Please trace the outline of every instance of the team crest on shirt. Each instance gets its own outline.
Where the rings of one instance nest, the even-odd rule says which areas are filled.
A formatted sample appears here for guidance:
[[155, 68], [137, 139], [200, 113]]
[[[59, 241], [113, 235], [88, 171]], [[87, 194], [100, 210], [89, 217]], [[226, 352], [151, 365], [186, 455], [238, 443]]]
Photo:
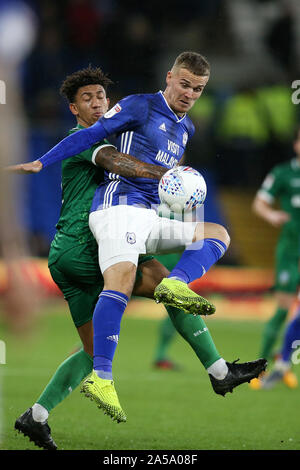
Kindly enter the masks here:
[[136, 234], [133, 232], [127, 232], [126, 235], [126, 239], [129, 244], [133, 244], [136, 243]]
[[182, 142], [183, 140], [183, 145], [185, 146], [187, 142], [188, 138], [188, 136], [187, 132], [184, 132]]
[[114, 107], [105, 113], [103, 117], [106, 118], [110, 118], [114, 116], [116, 114], [120, 112], [122, 108], [121, 107], [119, 103], [117, 103]]

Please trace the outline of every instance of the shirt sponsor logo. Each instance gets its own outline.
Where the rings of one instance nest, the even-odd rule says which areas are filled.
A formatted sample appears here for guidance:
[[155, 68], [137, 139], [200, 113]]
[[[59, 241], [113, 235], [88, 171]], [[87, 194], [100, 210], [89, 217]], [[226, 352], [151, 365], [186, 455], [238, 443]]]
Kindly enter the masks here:
[[292, 187], [300, 187], [300, 178], [296, 178], [292, 179], [290, 183]]
[[179, 153], [180, 149], [179, 145], [174, 142], [170, 140], [168, 140], [168, 151], [173, 153], [178, 156], [179, 156]]
[[300, 208], [300, 194], [292, 196], [291, 201], [291, 203], [292, 207], [296, 208]]
[[173, 168], [178, 162], [178, 161], [175, 157], [171, 156], [166, 152], [164, 152], [161, 150], [160, 149], [155, 158], [155, 159], [160, 162], [171, 168]]
[[114, 116], [115, 114], [119, 113], [122, 109], [122, 107], [117, 103], [112, 109], [105, 113], [103, 117], [106, 118], [110, 118]]

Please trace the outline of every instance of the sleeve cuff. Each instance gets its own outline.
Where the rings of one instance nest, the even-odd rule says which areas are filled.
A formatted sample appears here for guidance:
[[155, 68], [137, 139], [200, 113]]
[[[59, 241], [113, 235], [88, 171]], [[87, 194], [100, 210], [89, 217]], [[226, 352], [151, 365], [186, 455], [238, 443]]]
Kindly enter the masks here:
[[93, 151], [92, 158], [92, 163], [97, 166], [97, 163], [95, 161], [96, 156], [99, 150], [105, 147], [110, 147], [117, 148], [114, 145], [110, 144], [104, 144], [99, 146]]
[[263, 190], [259, 190], [257, 193], [257, 196], [264, 201], [270, 204], [272, 204], [274, 201], [274, 197], [269, 193]]

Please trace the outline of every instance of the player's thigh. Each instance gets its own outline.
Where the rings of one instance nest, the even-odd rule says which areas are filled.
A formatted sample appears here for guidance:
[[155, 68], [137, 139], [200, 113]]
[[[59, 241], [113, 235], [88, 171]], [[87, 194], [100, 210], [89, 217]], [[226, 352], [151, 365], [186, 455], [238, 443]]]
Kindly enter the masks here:
[[90, 213], [89, 224], [90, 228], [99, 246], [99, 262], [102, 273], [109, 267], [121, 262], [130, 262], [137, 266], [139, 254], [146, 253], [146, 241], [152, 228], [156, 215], [154, 210], [139, 208], [133, 206], [121, 205], [111, 207], [107, 209], [97, 211]]
[[180, 252], [192, 243], [197, 223], [198, 222], [184, 222], [177, 220], [156, 216], [155, 222], [147, 240], [146, 245], [147, 253], [155, 254], [159, 254], [175, 252]]
[[76, 245], [62, 252], [55, 263], [51, 264], [49, 267], [52, 275], [51, 265], [55, 267], [54, 272], [54, 276], [58, 276], [60, 281], [59, 273], [61, 273], [64, 279], [67, 279], [70, 283], [84, 287], [94, 286], [98, 283], [103, 284], [103, 277], [99, 268], [98, 257], [98, 246], [95, 240], [93, 243]]
[[76, 247], [62, 255], [57, 262], [49, 266], [50, 271], [53, 279], [60, 289], [68, 303], [71, 315], [75, 325], [78, 328], [92, 319], [94, 309], [103, 286], [103, 278], [100, 271], [97, 260], [97, 256], [85, 250], [80, 247]]

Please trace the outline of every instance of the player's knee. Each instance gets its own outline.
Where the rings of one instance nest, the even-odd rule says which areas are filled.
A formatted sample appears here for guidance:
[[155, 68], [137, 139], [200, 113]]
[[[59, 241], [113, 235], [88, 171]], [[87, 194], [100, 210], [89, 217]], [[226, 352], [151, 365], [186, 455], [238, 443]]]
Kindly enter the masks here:
[[216, 238], [223, 242], [226, 246], [228, 248], [230, 244], [230, 237], [228, 232], [227, 229], [223, 226], [219, 224], [213, 224], [217, 227], [214, 228], [216, 235], [213, 237], [210, 238]]
[[203, 223], [198, 223], [196, 227], [194, 239], [194, 241], [203, 239], [208, 238], [212, 238], [217, 239], [223, 242], [226, 246], [228, 249], [230, 242], [230, 237], [225, 227], [219, 224], [207, 222]]
[[133, 263], [129, 262], [121, 262], [112, 266], [105, 270], [103, 274], [104, 280], [104, 290], [116, 290], [119, 292], [123, 293], [129, 297], [131, 296], [132, 291], [135, 280], [136, 272], [136, 267]]

